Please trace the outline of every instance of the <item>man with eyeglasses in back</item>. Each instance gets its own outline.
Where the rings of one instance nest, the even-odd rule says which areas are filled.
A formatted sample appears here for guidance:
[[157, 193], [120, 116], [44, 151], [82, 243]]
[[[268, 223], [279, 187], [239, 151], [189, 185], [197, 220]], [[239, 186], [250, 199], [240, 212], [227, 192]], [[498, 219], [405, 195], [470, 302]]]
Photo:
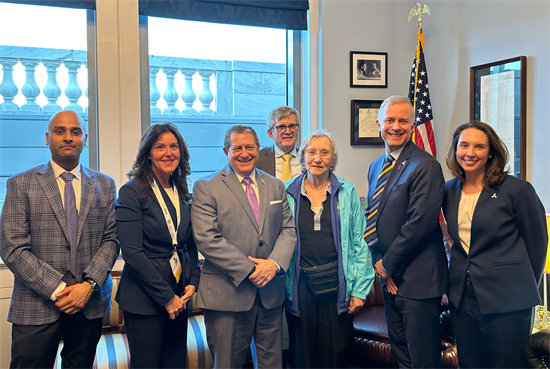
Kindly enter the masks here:
[[287, 106], [283, 106], [273, 109], [270, 113], [267, 120], [268, 129], [267, 133], [274, 141], [274, 145], [260, 150], [257, 165], [256, 167], [285, 182], [301, 174], [302, 172], [297, 154], [298, 149], [296, 145], [300, 120], [299, 114], [294, 108]]

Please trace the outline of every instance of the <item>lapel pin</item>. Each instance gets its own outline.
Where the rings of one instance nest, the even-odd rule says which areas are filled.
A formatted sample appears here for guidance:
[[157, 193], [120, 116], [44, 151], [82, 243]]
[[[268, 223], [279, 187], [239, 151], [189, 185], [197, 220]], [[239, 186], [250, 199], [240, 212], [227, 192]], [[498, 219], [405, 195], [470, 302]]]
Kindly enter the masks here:
[[402, 165], [403, 167], [406, 163], [406, 161], [404, 161], [401, 163], [402, 164], [398, 166], [397, 169], [398, 170], [400, 170]]
[[261, 183], [264, 184], [265, 184], [264, 180], [262, 179], [261, 178]]
[[497, 198], [496, 192], [495, 194], [494, 192], [491, 198]]

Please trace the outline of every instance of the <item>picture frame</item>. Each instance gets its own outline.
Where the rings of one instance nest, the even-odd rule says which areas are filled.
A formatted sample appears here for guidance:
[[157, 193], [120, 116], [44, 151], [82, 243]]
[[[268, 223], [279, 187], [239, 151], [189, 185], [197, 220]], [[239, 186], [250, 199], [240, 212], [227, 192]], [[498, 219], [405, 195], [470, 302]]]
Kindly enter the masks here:
[[351, 146], [380, 145], [384, 145], [384, 142], [376, 125], [376, 121], [378, 116], [378, 112], [383, 101], [381, 100], [351, 100], [350, 143]]
[[387, 65], [388, 53], [384, 52], [370, 52], [350, 51], [350, 88], [387, 88], [388, 70]]
[[526, 56], [520, 56], [512, 58], [470, 67], [470, 119], [483, 122], [492, 126], [507, 146], [510, 156], [508, 168], [513, 175], [526, 180]]

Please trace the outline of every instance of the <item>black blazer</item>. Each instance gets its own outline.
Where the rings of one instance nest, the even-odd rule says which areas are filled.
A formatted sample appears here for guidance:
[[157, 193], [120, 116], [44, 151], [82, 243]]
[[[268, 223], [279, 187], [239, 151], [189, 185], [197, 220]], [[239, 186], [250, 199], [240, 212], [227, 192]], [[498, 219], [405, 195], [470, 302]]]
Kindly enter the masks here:
[[461, 245], [458, 233], [458, 208], [462, 191], [462, 184], [457, 178], [446, 182], [443, 207], [448, 226], [448, 231], [454, 243], [451, 252], [450, 271], [449, 300], [458, 309], [463, 295], [466, 276], [469, 273], [482, 314], [501, 313], [530, 308], [541, 302], [537, 287], [542, 275], [548, 243], [548, 238], [544, 208], [530, 183], [509, 175], [499, 188], [484, 187], [477, 202], [472, 219], [470, 249], [469, 256]]
[[[151, 198], [141, 186], [138, 180], [134, 179], [122, 186], [115, 207], [115, 214], [119, 241], [125, 263], [116, 297], [117, 302], [122, 310], [137, 314], [150, 315], [157, 315], [169, 303], [176, 293], [180, 294], [185, 283], [198, 287], [200, 273], [197, 250], [192, 233], [190, 217], [190, 206], [180, 197], [181, 220], [178, 230], [178, 251], [182, 266], [182, 277], [177, 285], [169, 263], [173, 250], [171, 238], [160, 206], [156, 198]], [[165, 198], [167, 205], [169, 200]]]
[[[405, 146], [391, 172], [381, 198], [378, 211], [377, 230], [379, 242], [371, 251], [373, 266], [380, 258], [384, 267], [394, 280], [398, 288], [398, 294], [403, 297], [417, 299], [431, 298], [441, 296], [446, 292], [448, 279], [447, 262], [439, 220], [444, 188], [444, 179], [440, 165], [435, 158], [409, 141]], [[368, 176], [369, 183], [368, 200], [371, 205], [377, 178], [384, 163], [384, 156], [371, 163]]]
[[276, 176], [276, 170], [275, 157], [274, 146], [269, 146], [259, 151], [258, 161], [256, 167], [258, 169], [262, 170], [267, 173], [273, 176]]

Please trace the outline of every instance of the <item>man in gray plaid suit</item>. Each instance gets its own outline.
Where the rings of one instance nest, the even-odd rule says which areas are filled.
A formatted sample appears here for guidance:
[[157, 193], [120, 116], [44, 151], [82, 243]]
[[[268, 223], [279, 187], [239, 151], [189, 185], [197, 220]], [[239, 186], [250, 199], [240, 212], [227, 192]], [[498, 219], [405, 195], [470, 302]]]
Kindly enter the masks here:
[[53, 115], [49, 122], [46, 141], [51, 153], [50, 162], [13, 176], [7, 180], [7, 191], [0, 221], [0, 254], [7, 267], [14, 273], [14, 284], [8, 319], [12, 324], [12, 348], [10, 368], [52, 368], [60, 339], [65, 343], [61, 354], [63, 368], [92, 368], [97, 344], [101, 335], [102, 319], [110, 307], [112, 286], [110, 272], [119, 252], [116, 236], [114, 213], [115, 185], [111, 178], [80, 165], [79, 158], [87, 139], [84, 121], [73, 111], [63, 111]]

